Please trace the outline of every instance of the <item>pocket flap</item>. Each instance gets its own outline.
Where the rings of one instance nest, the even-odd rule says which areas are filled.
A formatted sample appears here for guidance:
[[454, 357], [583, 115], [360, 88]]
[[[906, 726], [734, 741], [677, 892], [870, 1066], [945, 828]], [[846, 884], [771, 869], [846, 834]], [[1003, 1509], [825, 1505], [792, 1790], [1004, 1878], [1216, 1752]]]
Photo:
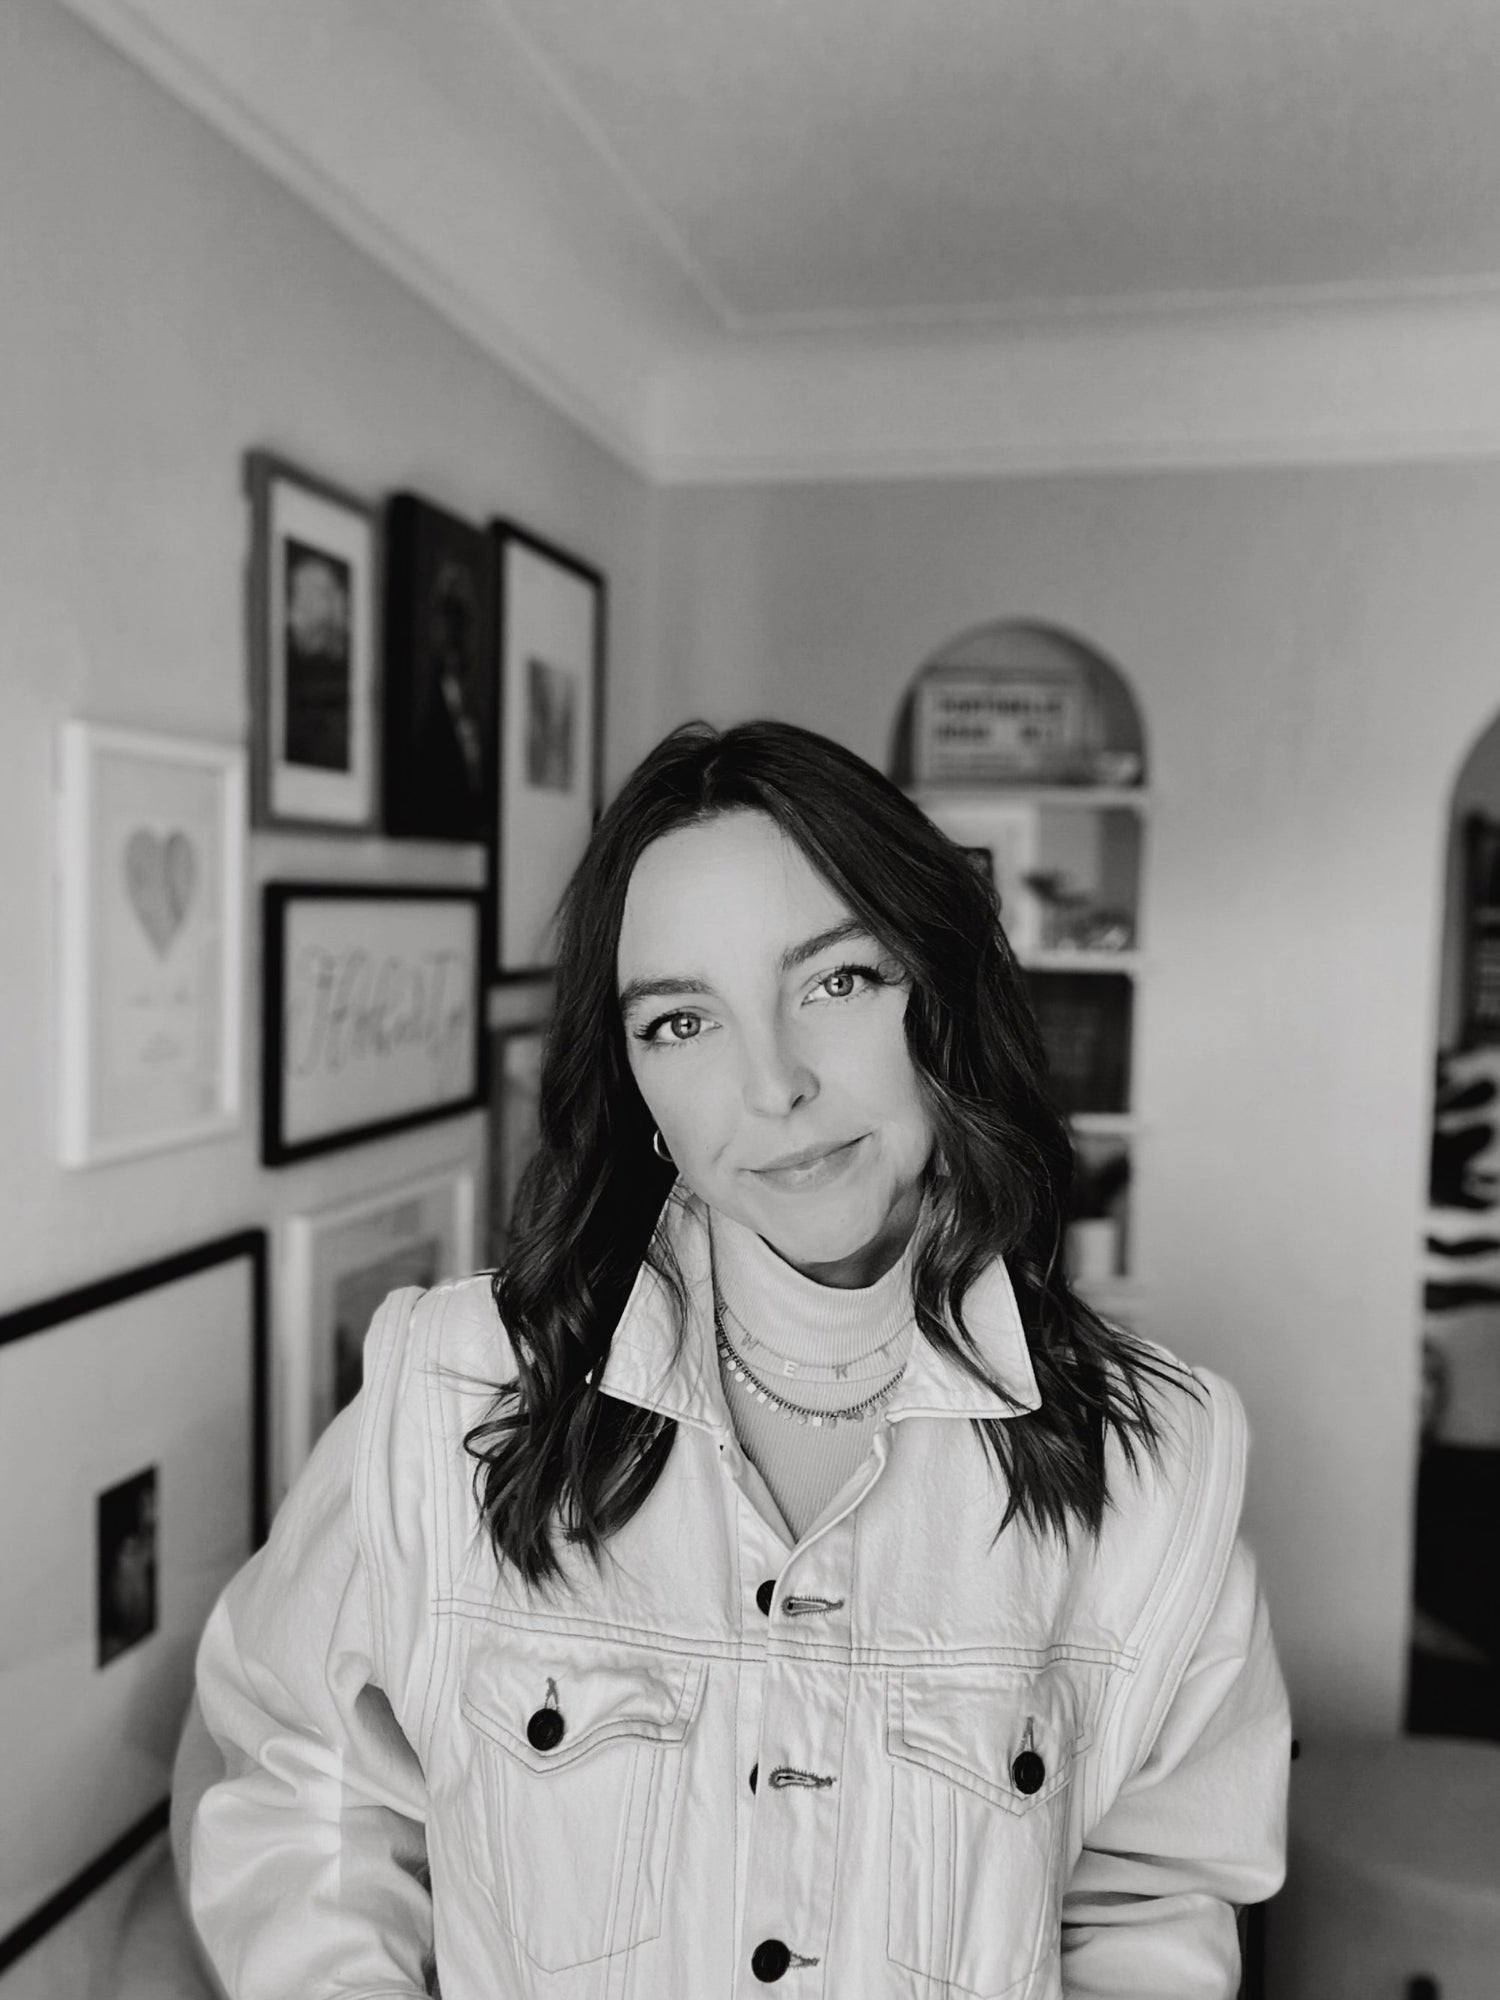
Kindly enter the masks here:
[[[918, 1669], [892, 1675], [888, 1688], [887, 1747], [892, 1758], [917, 1765], [1015, 1814], [1027, 1813], [1069, 1782], [1074, 1758], [1087, 1741], [1084, 1700], [1078, 1687], [1054, 1668], [1039, 1674], [985, 1678], [964, 1670]], [[1019, 1762], [1028, 1751], [1041, 1764]]]
[[[651, 1655], [632, 1648], [589, 1647], [586, 1651], [567, 1639], [553, 1645], [534, 1634], [517, 1634], [514, 1643], [488, 1641], [469, 1656], [460, 1694], [460, 1707], [472, 1726], [533, 1771], [540, 1773], [563, 1768], [610, 1740], [625, 1738], [668, 1743], [682, 1741], [697, 1709], [705, 1670], [703, 1662], [673, 1655]], [[552, 1747], [537, 1747], [528, 1731], [535, 1715], [553, 1707], [561, 1720], [561, 1731]]]

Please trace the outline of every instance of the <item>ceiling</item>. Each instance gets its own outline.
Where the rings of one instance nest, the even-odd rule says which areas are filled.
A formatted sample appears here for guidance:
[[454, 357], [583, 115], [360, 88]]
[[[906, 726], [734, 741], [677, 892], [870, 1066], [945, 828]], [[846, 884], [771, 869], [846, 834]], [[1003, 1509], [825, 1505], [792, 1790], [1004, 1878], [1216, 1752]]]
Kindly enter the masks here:
[[1500, 329], [1500, 6], [1489, 0], [793, 0], [120, 0], [64, 1], [602, 440], [658, 477], [753, 477], [1278, 454], [1493, 448], [1500, 431], [1492, 339]]

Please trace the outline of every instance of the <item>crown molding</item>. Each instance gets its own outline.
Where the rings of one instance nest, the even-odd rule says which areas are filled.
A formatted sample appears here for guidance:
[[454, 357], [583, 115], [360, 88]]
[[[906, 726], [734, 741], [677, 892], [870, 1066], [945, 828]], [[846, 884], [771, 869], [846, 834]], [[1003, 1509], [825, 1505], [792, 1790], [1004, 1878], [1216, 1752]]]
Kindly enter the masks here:
[[[1461, 460], [1500, 455], [1500, 286], [1473, 281], [1388, 291], [1338, 286], [1228, 298], [1072, 301], [1057, 307], [821, 324], [783, 332], [738, 331], [685, 311], [680, 298], [625, 296], [589, 248], [552, 233], [524, 185], [497, 190], [527, 262], [522, 281], [496, 284], [492, 242], [457, 230], [448, 210], [427, 231], [410, 208], [398, 215], [287, 135], [285, 118], [253, 101], [191, 36], [205, 21], [177, 0], [65, 0], [61, 3], [581, 431], [641, 476], [663, 485], [1000, 477], [1079, 472]], [[454, 145], [445, 184], [472, 184], [485, 162], [445, 121], [437, 99], [412, 100], [423, 143]]]

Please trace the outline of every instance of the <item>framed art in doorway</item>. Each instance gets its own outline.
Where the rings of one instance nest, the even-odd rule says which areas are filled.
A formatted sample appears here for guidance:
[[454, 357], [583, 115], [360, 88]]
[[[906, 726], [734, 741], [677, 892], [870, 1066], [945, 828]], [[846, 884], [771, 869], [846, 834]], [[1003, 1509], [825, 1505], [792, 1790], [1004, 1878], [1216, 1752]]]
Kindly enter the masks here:
[[257, 827], [372, 832], [378, 824], [379, 717], [378, 524], [374, 510], [360, 499], [268, 452], [247, 454], [246, 475], [252, 504], [252, 546], [249, 578], [252, 716], [252, 810]]
[[211, 1242], [0, 1316], [0, 1682], [0, 1969], [16, 1960], [165, 1826], [176, 1740], [191, 1692], [197, 1637], [219, 1592], [265, 1533], [265, 1236], [254, 1229]]
[[558, 900], [589, 839], [601, 803], [606, 584], [599, 570], [510, 522], [493, 524], [498, 612], [498, 680], [497, 798], [494, 825], [493, 897], [494, 975], [502, 980], [539, 976], [554, 963], [552, 920]]
[[86, 1166], [222, 1135], [240, 1123], [240, 1036], [243, 899], [244, 758], [237, 749], [71, 720], [61, 727], [59, 751], [59, 1151], [65, 1166]]
[[484, 1041], [480, 1008], [483, 898], [478, 890], [278, 881], [265, 886], [263, 909], [264, 1029], [263, 1162], [280, 1165], [330, 1149], [383, 1136], [482, 1106], [484, 1089]]
[[351, 1400], [361, 1384], [363, 1339], [376, 1309], [390, 1292], [410, 1285], [425, 1288], [472, 1271], [475, 1254], [475, 1176], [465, 1167], [452, 1167], [287, 1219], [280, 1260], [277, 1321], [274, 1343], [270, 1459], [271, 1505], [278, 1506], [330, 1419]]

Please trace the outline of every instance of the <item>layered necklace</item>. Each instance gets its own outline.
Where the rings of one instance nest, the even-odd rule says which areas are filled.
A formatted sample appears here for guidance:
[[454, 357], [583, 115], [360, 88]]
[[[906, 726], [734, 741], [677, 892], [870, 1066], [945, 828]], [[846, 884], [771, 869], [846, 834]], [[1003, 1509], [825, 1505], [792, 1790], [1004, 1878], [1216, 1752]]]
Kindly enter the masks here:
[[893, 1393], [905, 1373], [907, 1363], [904, 1359], [894, 1373], [879, 1389], [850, 1406], [832, 1409], [819, 1409], [797, 1404], [777, 1394], [751, 1370], [729, 1340], [724, 1324], [723, 1308], [716, 1287], [714, 1293], [714, 1321], [716, 1344], [723, 1365], [758, 1401], [789, 1421], [817, 1427], [860, 1422], [881, 1408]]

